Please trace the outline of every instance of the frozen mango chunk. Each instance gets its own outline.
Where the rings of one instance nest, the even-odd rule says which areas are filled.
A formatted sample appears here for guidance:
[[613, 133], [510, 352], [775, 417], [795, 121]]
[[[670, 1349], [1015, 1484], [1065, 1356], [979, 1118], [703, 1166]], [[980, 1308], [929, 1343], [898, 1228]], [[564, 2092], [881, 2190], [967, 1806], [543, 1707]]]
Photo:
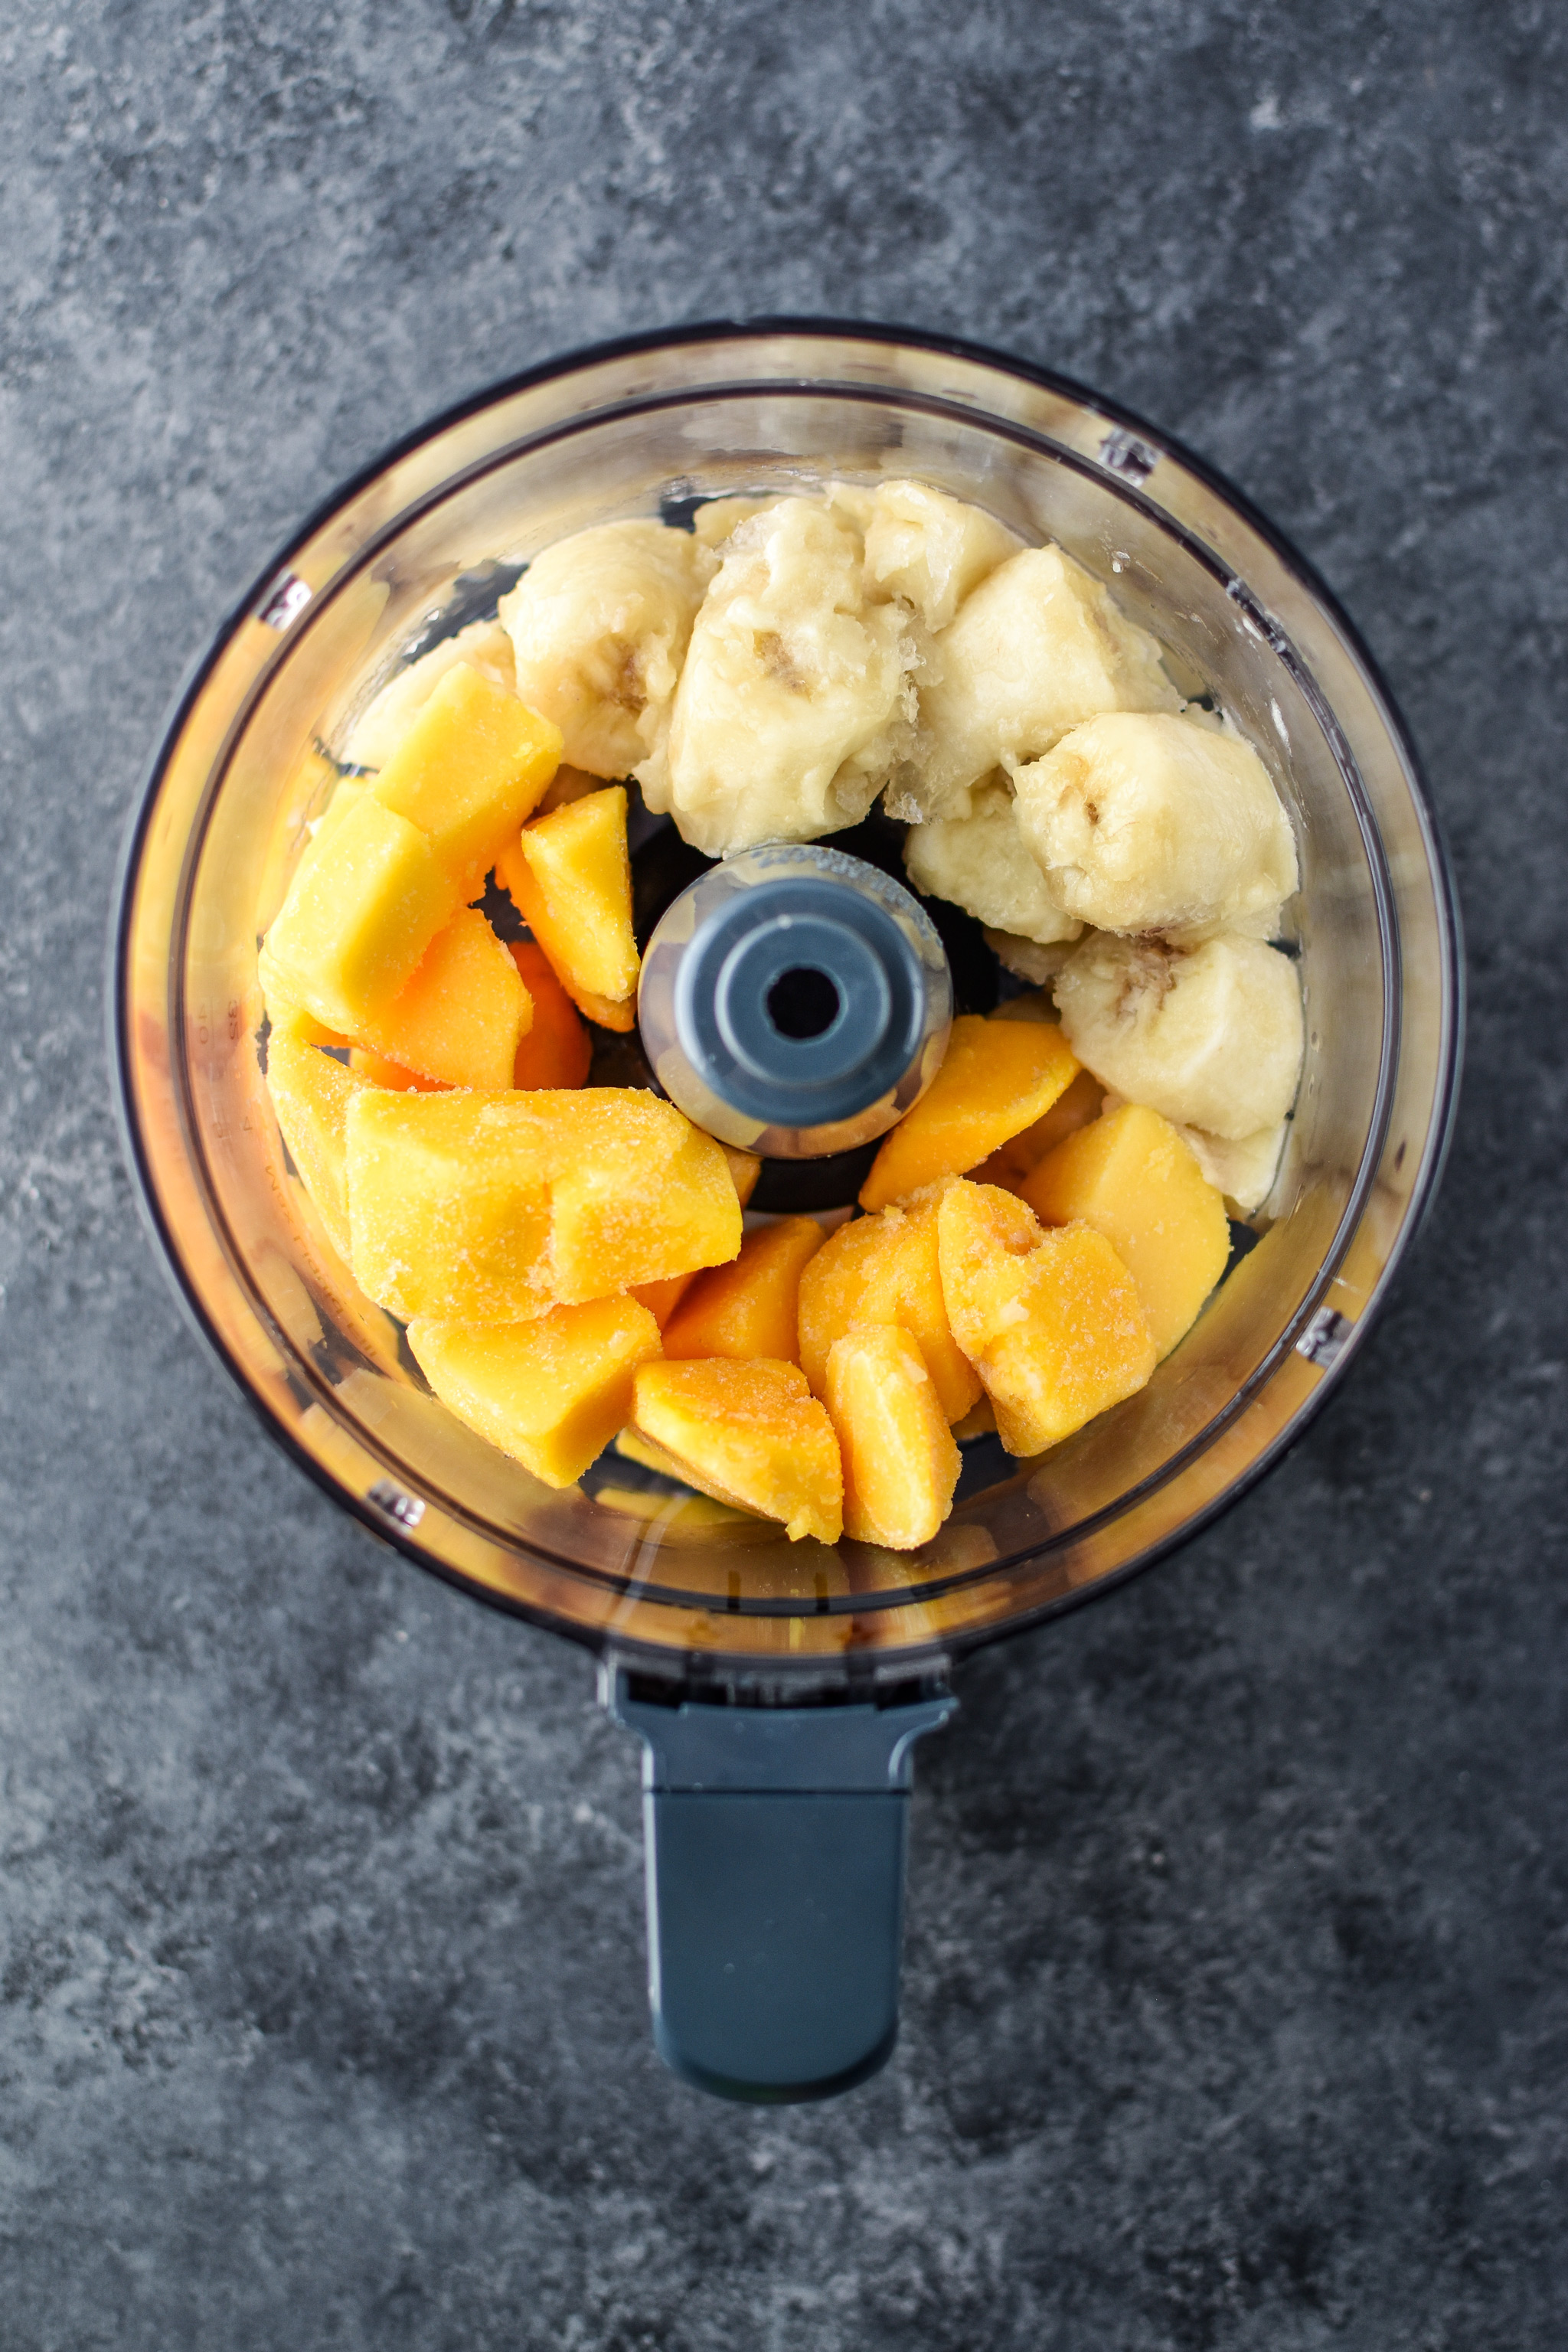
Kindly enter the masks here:
[[916, 1339], [896, 1324], [860, 1326], [834, 1343], [826, 1375], [826, 1403], [838, 1440], [843, 1465], [845, 1532], [854, 1539], [904, 1551], [931, 1541], [947, 1517], [961, 1468], [961, 1457]]
[[1155, 1347], [1135, 1284], [1110, 1242], [1086, 1223], [1043, 1229], [1028, 1205], [999, 1188], [959, 1181], [943, 1192], [937, 1216], [943, 1293], [952, 1330], [978, 1373], [995, 1411], [998, 1433], [1009, 1453], [1026, 1455], [1039, 1453], [1146, 1384], [1156, 1361]]
[[299, 1006], [329, 1028], [358, 1036], [365, 1022], [384, 1013], [410, 979], [433, 940], [458, 911], [462, 894], [437, 859], [422, 831], [368, 794], [355, 798], [342, 820], [303, 854], [262, 950], [262, 982], [269, 1000], [276, 995]]
[[440, 642], [417, 659], [399, 668], [354, 722], [344, 747], [344, 759], [354, 766], [375, 770], [384, 767], [420, 709], [426, 703], [442, 677], [463, 662], [487, 673], [510, 692], [515, 688], [515, 667], [510, 640], [499, 620], [479, 621]]
[[[678, 1307], [695, 1276], [685, 1274], [656, 1283], [634, 1286], [633, 1294], [647, 1305], [663, 1328]], [[760, 1179], [762, 1159], [724, 1144], [719, 1145], [734, 1182], [738, 1202], [743, 1211]]]
[[574, 1485], [607, 1444], [629, 1414], [635, 1371], [659, 1353], [659, 1336], [654, 1318], [634, 1300], [616, 1297], [555, 1308], [537, 1318], [511, 1324], [475, 1325], [416, 1316], [408, 1325], [409, 1347], [437, 1397], [458, 1418], [550, 1486]]
[[629, 1030], [633, 1025], [639, 962], [633, 928], [625, 787], [614, 785], [574, 800], [525, 828], [498, 861], [498, 874], [572, 997], [589, 1018], [613, 1029]]
[[783, 1522], [792, 1541], [810, 1535], [826, 1545], [837, 1542], [842, 1531], [842, 1473], [837, 1442], [826, 1410], [811, 1394], [805, 1376], [793, 1362], [711, 1360], [644, 1364], [634, 1376], [632, 1430], [677, 1465], [676, 1474], [714, 1499]]
[[486, 671], [464, 662], [445, 672], [369, 784], [374, 801], [415, 824], [429, 842], [433, 855], [464, 900], [478, 894], [487, 874], [553, 778], [563, 751], [560, 731]]
[[363, 1019], [358, 1037], [393, 1063], [425, 1078], [453, 1087], [505, 1090], [511, 1086], [520, 1035], [531, 1023], [532, 1004], [514, 961], [478, 908], [465, 908], [436, 936], [408, 982], [384, 1012]]
[[947, 1054], [931, 1085], [883, 1141], [859, 1195], [861, 1206], [875, 1210], [942, 1179], [972, 1169], [1020, 1130], [1039, 1119], [1076, 1076], [1079, 1066], [1059, 1029], [1047, 1024], [961, 1015], [953, 1022]]
[[592, 1045], [584, 1023], [542, 949], [531, 940], [509, 942], [509, 951], [532, 1003], [532, 1020], [519, 1040], [510, 1085], [521, 1089], [577, 1088], [586, 1083], [592, 1058]]
[[802, 1271], [825, 1241], [823, 1227], [810, 1216], [791, 1216], [746, 1234], [736, 1260], [697, 1275], [663, 1328], [665, 1354], [673, 1359], [716, 1357], [797, 1360], [797, 1299]]
[[349, 1101], [370, 1082], [310, 1042], [309, 1016], [274, 1018], [268, 1042], [267, 1084], [282, 1134], [305, 1190], [316, 1208], [334, 1249], [346, 1263], [350, 1260], [350, 1231], [346, 1183], [346, 1122]]
[[350, 1107], [347, 1159], [353, 1270], [363, 1287], [390, 1312], [475, 1322], [522, 1321], [553, 1305], [579, 1303], [732, 1258], [742, 1238], [740, 1204], [721, 1148], [670, 1105], [639, 1089], [461, 1094], [376, 1093]]
[[938, 1195], [934, 1191], [920, 1199], [842, 1225], [809, 1261], [801, 1277], [799, 1295], [799, 1360], [816, 1395], [825, 1394], [827, 1361], [834, 1342], [859, 1323], [895, 1323], [916, 1338], [947, 1419], [959, 1421], [981, 1397], [981, 1383], [949, 1328], [940, 1274], [937, 1217]]
[[1023, 1181], [1057, 1145], [1100, 1115], [1105, 1092], [1091, 1072], [1080, 1070], [1044, 1116], [1015, 1136], [969, 1172], [973, 1181], [999, 1184], [1009, 1190], [1021, 1191]]
[[633, 1286], [631, 1293], [654, 1314], [662, 1329], [675, 1312], [695, 1276], [691, 1273], [652, 1283]]
[[1224, 1270], [1229, 1253], [1229, 1230], [1222, 1199], [1173, 1126], [1157, 1112], [1130, 1103], [1080, 1129], [1056, 1147], [1018, 1188], [1022, 1198], [1047, 1224], [1063, 1225], [1080, 1219], [1106, 1237], [1131, 1275], [1162, 1360], [1186, 1333]]

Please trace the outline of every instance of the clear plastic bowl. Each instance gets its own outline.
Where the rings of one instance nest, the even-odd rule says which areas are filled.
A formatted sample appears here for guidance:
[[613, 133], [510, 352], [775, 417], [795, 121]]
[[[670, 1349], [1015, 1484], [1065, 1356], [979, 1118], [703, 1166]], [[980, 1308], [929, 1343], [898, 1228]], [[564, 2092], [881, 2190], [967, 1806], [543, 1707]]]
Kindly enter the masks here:
[[[1279, 1457], [1344, 1370], [1402, 1256], [1439, 1172], [1455, 1098], [1462, 1005], [1454, 898], [1407, 738], [1355, 633], [1302, 561], [1231, 488], [1156, 432], [1062, 379], [963, 345], [864, 328], [785, 323], [697, 329], [584, 352], [503, 384], [429, 426], [346, 487], [303, 528], [219, 633], [182, 698], [153, 766], [128, 847], [116, 939], [115, 1042], [129, 1151], [160, 1247], [201, 1330], [291, 1455], [371, 1528], [468, 1591], [593, 1647], [637, 1685], [737, 1702], [875, 1701], [940, 1687], [959, 1654], [1103, 1590], [1193, 1534]], [[563, 534], [625, 514], [680, 516], [705, 496], [914, 475], [984, 505], [1031, 540], [1058, 540], [1159, 637], [1187, 691], [1209, 690], [1264, 751], [1292, 813], [1302, 858], [1296, 922], [1309, 1044], [1285, 1160], [1251, 1246], [1148, 1388], [1036, 1462], [1011, 1461], [992, 1440], [971, 1450], [951, 1520], [920, 1552], [821, 1545], [695, 1508], [611, 1456], [576, 1491], [552, 1492], [455, 1423], [429, 1396], [394, 1323], [357, 1294], [292, 1172], [264, 1088], [256, 954], [353, 712], [409, 650], [478, 615], [520, 564]]]

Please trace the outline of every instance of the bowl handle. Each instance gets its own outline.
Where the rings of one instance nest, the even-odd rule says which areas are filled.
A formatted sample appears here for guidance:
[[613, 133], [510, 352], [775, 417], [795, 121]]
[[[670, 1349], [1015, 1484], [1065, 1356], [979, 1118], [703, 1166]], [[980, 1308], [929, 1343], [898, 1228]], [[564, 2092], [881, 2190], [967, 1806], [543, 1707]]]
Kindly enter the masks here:
[[953, 1714], [958, 1702], [945, 1691], [885, 1705], [759, 1706], [649, 1696], [658, 1686], [612, 1663], [604, 1668], [601, 1695], [611, 1717], [644, 1739], [644, 1812], [650, 2002], [656, 2047], [678, 2076], [710, 2093], [752, 2103], [784, 2103], [828, 2096], [862, 2081], [884, 2064], [896, 2041], [904, 1877], [913, 1742]]

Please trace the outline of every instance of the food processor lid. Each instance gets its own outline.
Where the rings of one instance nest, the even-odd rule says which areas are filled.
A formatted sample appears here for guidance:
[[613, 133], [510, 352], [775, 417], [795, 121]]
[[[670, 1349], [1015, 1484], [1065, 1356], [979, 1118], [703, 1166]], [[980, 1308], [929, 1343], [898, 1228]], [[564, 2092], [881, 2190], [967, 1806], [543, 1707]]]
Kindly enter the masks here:
[[645, 953], [637, 1010], [643, 1043], [658, 1082], [687, 1116], [728, 1143], [769, 1159], [815, 1159], [851, 1150], [886, 1132], [920, 1097], [942, 1064], [952, 1020], [952, 990], [945, 954], [934, 926], [907, 889], [865, 861], [817, 845], [778, 844], [739, 853], [689, 886], [661, 918]]

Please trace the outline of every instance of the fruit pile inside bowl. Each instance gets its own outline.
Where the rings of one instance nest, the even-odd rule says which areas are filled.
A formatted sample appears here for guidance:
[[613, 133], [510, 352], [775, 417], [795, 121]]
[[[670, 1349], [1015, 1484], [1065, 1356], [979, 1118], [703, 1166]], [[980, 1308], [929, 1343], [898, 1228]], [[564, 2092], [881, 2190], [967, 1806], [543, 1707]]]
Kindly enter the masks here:
[[[461, 628], [384, 682], [335, 747], [335, 781], [260, 948], [268, 1083], [284, 1140], [330, 1241], [370, 1300], [398, 1320], [429, 1390], [453, 1414], [552, 1486], [577, 1483], [608, 1445], [647, 1470], [800, 1536], [911, 1550], [930, 1541], [952, 1509], [963, 1439], [994, 1431], [1009, 1454], [1034, 1458], [1139, 1390], [1190, 1328], [1227, 1268], [1234, 1216], [1257, 1213], [1274, 1183], [1301, 1073], [1302, 1001], [1287, 934], [1299, 864], [1287, 808], [1260, 752], [1209, 699], [1184, 699], [1152, 638], [1070, 557], [918, 480], [702, 504], [687, 528], [639, 518], [578, 531], [538, 555], [489, 617]], [[762, 1162], [700, 1126], [624, 1057], [637, 1023], [639, 971], [629, 841], [668, 816], [698, 869], [767, 844], [812, 842], [860, 828], [879, 799], [916, 892], [977, 924], [1016, 992], [989, 1014], [959, 1013], [934, 1076], [883, 1135], [853, 1202], [823, 1215], [746, 1213]], [[616, 1066], [635, 1083], [587, 1083]]]

